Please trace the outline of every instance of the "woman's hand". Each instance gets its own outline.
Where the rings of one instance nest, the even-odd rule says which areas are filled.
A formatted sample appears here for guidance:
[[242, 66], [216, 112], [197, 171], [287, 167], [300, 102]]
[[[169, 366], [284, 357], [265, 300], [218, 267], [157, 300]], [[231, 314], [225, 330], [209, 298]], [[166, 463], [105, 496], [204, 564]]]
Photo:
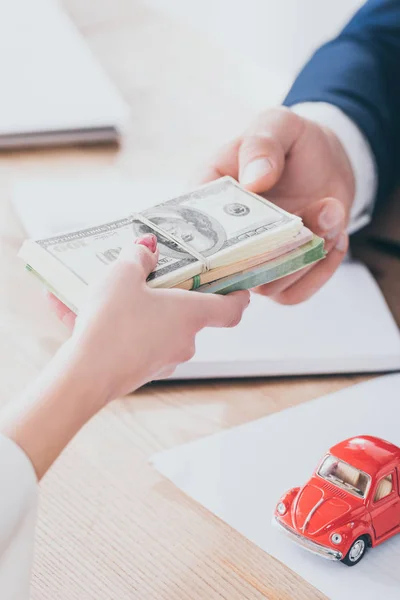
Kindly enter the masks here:
[[121, 253], [119, 259], [108, 271], [104, 279], [92, 289], [89, 300], [77, 318], [59, 301], [52, 296], [52, 304], [58, 315], [74, 331], [69, 343], [72, 360], [79, 362], [81, 375], [91, 380], [96, 388], [100, 401], [105, 402], [128, 393], [152, 380], [165, 377], [172, 373], [178, 364], [188, 360], [194, 355], [196, 334], [205, 327], [230, 327], [238, 324], [249, 301], [249, 292], [238, 292], [225, 297], [173, 289], [151, 289], [145, 280], [157, 263], [156, 236], [146, 235]]
[[155, 290], [147, 286], [146, 279], [157, 263], [156, 237], [148, 234], [122, 252], [117, 262], [109, 268], [105, 277], [91, 289], [87, 303], [76, 318], [67, 308], [53, 297], [51, 301], [59, 316], [73, 331], [71, 338], [60, 350], [19, 403], [12, 403], [10, 414], [4, 415], [0, 430], [22, 448], [30, 459], [39, 480], [79, 429], [108, 401], [128, 393], [150, 381], [171, 374], [178, 364], [191, 358], [194, 352], [196, 334], [204, 327], [229, 327], [237, 324], [249, 302], [249, 292], [240, 292], [225, 297], [178, 290]]

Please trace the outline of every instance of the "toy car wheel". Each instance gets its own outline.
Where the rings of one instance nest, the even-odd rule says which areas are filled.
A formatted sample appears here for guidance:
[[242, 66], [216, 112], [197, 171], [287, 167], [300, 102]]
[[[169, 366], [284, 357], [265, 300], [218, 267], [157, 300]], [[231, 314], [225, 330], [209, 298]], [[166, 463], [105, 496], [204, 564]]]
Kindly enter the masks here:
[[346, 556], [341, 561], [348, 566], [354, 566], [361, 561], [367, 550], [368, 546], [368, 540], [367, 536], [361, 536], [355, 540], [349, 550]]

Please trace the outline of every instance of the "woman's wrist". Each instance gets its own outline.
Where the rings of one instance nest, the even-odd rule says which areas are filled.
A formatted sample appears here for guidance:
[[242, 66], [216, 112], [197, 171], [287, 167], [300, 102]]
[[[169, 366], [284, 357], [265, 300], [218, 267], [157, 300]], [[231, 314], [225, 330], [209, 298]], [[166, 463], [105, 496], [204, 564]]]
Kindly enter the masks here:
[[68, 376], [77, 381], [79, 389], [84, 393], [88, 410], [92, 410], [95, 414], [107, 404], [118, 397], [133, 392], [145, 383], [136, 361], [129, 365], [129, 388], [121, 392], [121, 381], [126, 377], [123, 366], [119, 361], [115, 361], [114, 358], [106, 360], [100, 348], [93, 348], [93, 343], [88, 347], [83, 338], [72, 336], [64, 345], [60, 352], [66, 364]]
[[84, 404], [83, 409], [89, 419], [105, 406], [111, 399], [111, 392], [105, 383], [103, 370], [97, 368], [95, 360], [82, 351], [76, 341], [72, 337], [62, 346], [50, 365], [51, 368], [53, 362], [54, 375], [59, 379], [67, 381], [72, 393], [75, 397], [79, 397]]
[[67, 342], [59, 351], [35, 383], [19, 401], [12, 404], [3, 416], [0, 431], [20, 446], [31, 460], [38, 478], [40, 479], [72, 438], [104, 405], [107, 400], [98, 381], [94, 381], [85, 363], [91, 362], [81, 360], [73, 343]]

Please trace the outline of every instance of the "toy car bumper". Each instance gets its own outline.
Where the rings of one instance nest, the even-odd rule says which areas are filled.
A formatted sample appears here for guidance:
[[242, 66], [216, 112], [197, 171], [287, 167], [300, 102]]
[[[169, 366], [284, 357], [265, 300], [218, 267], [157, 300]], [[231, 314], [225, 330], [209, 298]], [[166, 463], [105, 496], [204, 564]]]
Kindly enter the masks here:
[[343, 557], [342, 553], [339, 551], [316, 543], [302, 536], [284, 524], [276, 517], [274, 517], [273, 523], [278, 526], [281, 531], [283, 531], [286, 535], [288, 537], [298, 545], [310, 551], [311, 552], [329, 560], [336, 561], [340, 561]]

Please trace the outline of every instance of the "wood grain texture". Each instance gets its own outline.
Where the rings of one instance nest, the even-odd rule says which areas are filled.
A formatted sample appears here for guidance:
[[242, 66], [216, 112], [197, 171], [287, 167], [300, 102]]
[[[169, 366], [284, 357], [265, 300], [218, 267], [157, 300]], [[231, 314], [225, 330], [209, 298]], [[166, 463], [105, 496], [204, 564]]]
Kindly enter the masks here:
[[33, 593], [33, 600], [112, 599], [249, 599], [269, 598], [274, 600], [317, 599], [324, 597], [278, 562], [271, 558], [215, 517], [186, 497], [147, 464], [148, 457], [155, 452], [259, 417], [353, 383], [355, 378], [222, 383], [154, 385], [137, 393], [134, 397], [116, 402], [96, 417], [76, 438], [43, 482]]
[[[322, 600], [323, 595], [184, 495], [147, 465], [148, 458], [155, 452], [255, 419], [357, 382], [357, 377], [333, 377], [152, 385], [108, 407], [81, 431], [45, 478], [41, 486], [41, 500], [31, 600], [261, 600]], [[13, 182], [20, 177], [99, 175], [106, 169], [116, 169], [131, 176], [186, 176], [222, 141], [239, 131], [251, 116], [235, 78], [235, 65], [208, 41], [133, 0], [65, 0], [65, 4], [96, 54], [133, 108], [129, 128], [121, 148], [54, 150], [3, 154], [0, 164], [0, 252], [2, 260], [0, 306], [0, 340], [2, 389], [0, 403], [12, 400], [38, 372], [66, 337], [63, 327], [48, 313], [38, 284], [26, 275], [15, 254], [25, 236], [9, 204]]]

